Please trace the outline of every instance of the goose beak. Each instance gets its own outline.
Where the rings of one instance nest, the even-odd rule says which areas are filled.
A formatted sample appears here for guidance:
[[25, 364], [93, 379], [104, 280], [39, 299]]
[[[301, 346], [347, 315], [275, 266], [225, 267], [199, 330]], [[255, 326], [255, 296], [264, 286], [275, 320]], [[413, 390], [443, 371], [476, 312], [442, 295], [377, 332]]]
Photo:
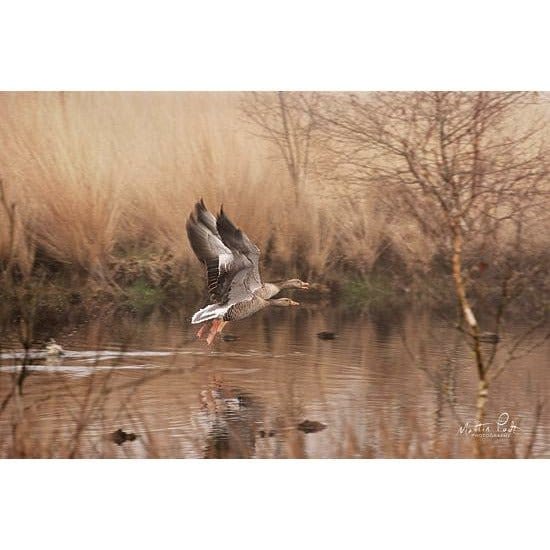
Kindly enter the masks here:
[[309, 290], [310, 286], [309, 287], [309, 283], [305, 282], [303, 282], [300, 288], [305, 290]]
[[296, 306], [300, 305], [300, 303], [292, 300], [290, 302], [291, 307], [292, 306]]

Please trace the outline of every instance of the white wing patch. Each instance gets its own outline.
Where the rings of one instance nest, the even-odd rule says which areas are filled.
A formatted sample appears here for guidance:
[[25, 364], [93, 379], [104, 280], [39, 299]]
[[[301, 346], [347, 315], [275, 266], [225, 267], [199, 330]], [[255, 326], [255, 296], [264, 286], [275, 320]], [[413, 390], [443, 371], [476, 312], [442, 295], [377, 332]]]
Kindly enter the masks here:
[[218, 318], [222, 318], [227, 311], [229, 307], [228, 305], [211, 304], [202, 309], [198, 311], [192, 316], [191, 323], [195, 324]]

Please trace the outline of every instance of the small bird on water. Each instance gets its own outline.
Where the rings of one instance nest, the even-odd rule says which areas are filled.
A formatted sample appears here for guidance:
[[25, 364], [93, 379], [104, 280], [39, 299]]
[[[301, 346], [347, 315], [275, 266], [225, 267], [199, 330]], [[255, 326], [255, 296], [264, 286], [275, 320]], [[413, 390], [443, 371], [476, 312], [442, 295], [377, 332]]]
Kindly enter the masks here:
[[55, 339], [51, 338], [50, 338], [46, 346], [47, 355], [50, 356], [59, 356], [64, 354], [64, 350], [63, 350], [62, 346], [56, 343]]
[[136, 440], [138, 436], [133, 433], [127, 433], [120, 428], [113, 432], [110, 436], [111, 441], [115, 443], [120, 446], [127, 441], [132, 441]]
[[234, 225], [221, 208], [217, 217], [208, 211], [202, 198], [195, 206], [187, 221], [186, 228], [190, 244], [196, 256], [206, 267], [207, 280], [211, 303], [198, 311], [192, 317], [192, 324], [204, 323], [197, 333], [197, 337], [201, 338], [211, 322], [206, 339], [209, 346], [228, 322], [243, 319], [265, 308], [272, 306], [286, 307], [300, 304], [288, 298], [271, 299], [283, 289], [288, 288], [309, 289], [309, 284], [298, 279], [293, 279], [272, 283], [262, 283], [259, 272], [259, 264], [260, 250], [248, 237], [245, 233]]

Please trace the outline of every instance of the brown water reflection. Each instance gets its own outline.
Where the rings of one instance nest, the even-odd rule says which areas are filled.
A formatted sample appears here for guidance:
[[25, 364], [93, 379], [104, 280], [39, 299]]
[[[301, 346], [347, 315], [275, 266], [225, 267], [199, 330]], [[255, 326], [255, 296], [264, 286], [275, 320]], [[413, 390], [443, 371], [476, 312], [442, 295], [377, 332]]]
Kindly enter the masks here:
[[[237, 340], [217, 342], [211, 349], [195, 339], [186, 311], [167, 317], [157, 313], [142, 321], [131, 315], [106, 316], [89, 322], [56, 328], [40, 326], [39, 336], [54, 336], [69, 352], [61, 358], [46, 358], [34, 352], [20, 398], [11, 399], [0, 417], [0, 455], [9, 456], [274, 458], [293, 457], [327, 458], [350, 457], [472, 457], [472, 438], [458, 429], [474, 416], [475, 375], [467, 350], [454, 329], [444, 321], [413, 311], [372, 315], [328, 307], [305, 306], [295, 311], [281, 310], [264, 311], [254, 317], [227, 327]], [[523, 456], [530, 441], [537, 400], [550, 392], [550, 343], [545, 344], [526, 357], [513, 363], [492, 386], [487, 419], [495, 419], [505, 411], [521, 428], [510, 437], [489, 440], [492, 456]], [[4, 337], [0, 376], [0, 400], [6, 396], [22, 361], [14, 337]], [[533, 456], [548, 456], [550, 445], [550, 410], [544, 408], [533, 445]], [[321, 432], [305, 433], [296, 428], [305, 419], [327, 424]], [[111, 435], [119, 428], [138, 435], [137, 440], [114, 444]], [[335, 340], [320, 340], [315, 334], [326, 329], [338, 333]], [[510, 340], [522, 329], [518, 325], [504, 338]]]

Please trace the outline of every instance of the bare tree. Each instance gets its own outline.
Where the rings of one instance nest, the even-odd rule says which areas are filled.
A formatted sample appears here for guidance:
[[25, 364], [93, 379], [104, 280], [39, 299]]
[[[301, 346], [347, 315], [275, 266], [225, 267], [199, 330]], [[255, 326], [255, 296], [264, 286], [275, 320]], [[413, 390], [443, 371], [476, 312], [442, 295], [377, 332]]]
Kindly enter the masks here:
[[317, 105], [319, 97], [318, 93], [284, 92], [279, 91], [275, 93], [264, 93], [252, 92], [242, 103], [242, 111], [247, 119], [254, 124], [259, 136], [269, 141], [278, 149], [284, 162], [294, 188], [296, 204], [299, 204], [303, 191], [306, 186], [310, 167], [314, 123], [313, 112]]
[[[414, 219], [425, 236], [435, 243], [448, 262], [459, 313], [457, 327], [464, 335], [473, 355], [478, 379], [477, 406], [477, 421], [483, 424], [490, 383], [513, 357], [521, 343], [514, 343], [502, 359], [497, 353], [504, 315], [511, 303], [521, 295], [529, 280], [544, 275], [548, 268], [538, 264], [521, 265], [529, 244], [528, 229], [549, 203], [548, 156], [544, 139], [545, 120], [537, 108], [537, 94], [519, 92], [423, 92], [419, 93], [388, 93], [350, 94], [344, 97], [329, 95], [322, 98], [316, 111], [316, 119], [325, 136], [325, 145], [337, 156], [341, 179], [358, 186], [373, 185], [386, 189], [393, 207]], [[472, 297], [479, 288], [476, 270], [467, 265], [482, 250], [494, 253], [498, 245], [499, 252], [508, 247], [508, 253], [492, 257], [492, 267], [500, 288], [497, 306], [492, 315], [492, 334], [481, 331], [479, 318], [486, 318], [488, 312], [475, 305]], [[547, 309], [542, 307], [533, 326], [538, 326], [546, 319]], [[485, 263], [476, 261], [478, 276]]]

